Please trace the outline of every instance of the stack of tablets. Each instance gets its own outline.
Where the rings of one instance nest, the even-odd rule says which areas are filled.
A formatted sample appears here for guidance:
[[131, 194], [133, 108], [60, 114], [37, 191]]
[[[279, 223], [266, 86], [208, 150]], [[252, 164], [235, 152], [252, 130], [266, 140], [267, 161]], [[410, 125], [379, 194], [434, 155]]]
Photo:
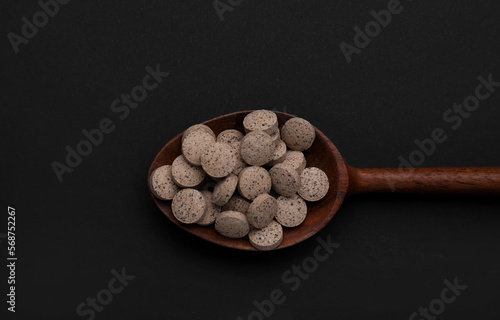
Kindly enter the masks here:
[[[321, 169], [314, 167], [306, 167], [306, 159], [303, 152], [311, 146], [315, 139], [315, 128], [306, 120], [299, 118], [291, 118], [279, 130], [277, 117], [274, 112], [266, 110], [258, 110], [247, 115], [243, 120], [244, 133], [234, 129], [225, 130], [217, 135], [205, 124], [197, 124], [187, 129], [182, 136], [182, 154], [175, 159], [172, 164], [159, 167], [150, 175], [150, 190], [160, 200], [172, 200], [172, 212], [180, 222], [188, 224], [194, 223], [205, 226], [215, 224], [215, 228], [221, 235], [232, 238], [240, 238], [248, 236], [250, 243], [259, 250], [272, 250], [278, 247], [283, 239], [283, 227], [290, 228], [299, 226], [307, 216], [307, 201], [319, 201], [327, 194], [329, 187], [328, 177]], [[213, 191], [209, 191], [210, 181], [215, 184]]]

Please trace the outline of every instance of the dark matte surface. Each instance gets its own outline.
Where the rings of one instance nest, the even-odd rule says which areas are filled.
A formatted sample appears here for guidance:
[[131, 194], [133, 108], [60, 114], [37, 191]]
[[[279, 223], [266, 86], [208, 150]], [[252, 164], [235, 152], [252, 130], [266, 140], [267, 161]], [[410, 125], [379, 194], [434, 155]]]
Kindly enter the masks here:
[[[362, 27], [372, 18], [368, 12], [385, 8], [388, 1], [272, 1], [244, 1], [220, 21], [210, 1], [73, 1], [61, 7], [58, 14], [15, 54], [6, 35], [10, 32], [20, 33], [23, 16], [31, 17], [39, 8], [36, 2], [7, 0], [0, 5], [1, 50], [2, 188], [3, 216], [0, 233], [6, 232], [6, 205], [17, 208], [17, 318], [87, 319], [76, 314], [76, 306], [108, 285], [112, 268], [136, 276], [94, 319], [245, 319], [256, 309], [251, 301], [268, 299], [273, 289], [282, 289], [287, 301], [275, 307], [271, 319], [408, 319], [413, 312], [439, 298], [446, 279], [468, 286], [454, 302], [446, 305], [439, 319], [497, 319], [500, 315], [500, 200], [481, 197], [370, 195], [350, 198], [318, 237], [341, 244], [294, 292], [280, 277], [315, 252], [318, 240], [312, 239], [294, 247], [271, 253], [236, 252], [202, 241], [176, 227], [161, 214], [148, 194], [145, 177], [152, 160], [165, 143], [190, 125], [227, 113], [254, 108], [272, 108], [304, 117], [325, 133], [353, 167], [398, 167], [400, 154], [406, 158], [416, 147], [413, 140], [429, 138], [434, 128], [443, 128], [448, 137], [421, 166], [500, 166], [500, 89], [492, 94], [455, 130], [443, 120], [443, 112], [473, 93], [480, 75], [500, 80], [499, 1], [403, 1], [403, 11], [348, 64], [339, 47], [342, 41], [353, 43], [355, 24]], [[54, 161], [64, 162], [66, 144], [74, 148], [83, 137], [81, 130], [94, 128], [107, 116], [116, 127], [60, 184], [50, 165]], [[170, 75], [123, 121], [110, 108], [112, 101], [142, 82], [146, 67], [158, 65]], [[1, 268], [2, 297], [6, 297], [6, 268]], [[0, 251], [4, 266], [7, 242], [1, 238]], [[2, 315], [8, 306], [2, 302]]]

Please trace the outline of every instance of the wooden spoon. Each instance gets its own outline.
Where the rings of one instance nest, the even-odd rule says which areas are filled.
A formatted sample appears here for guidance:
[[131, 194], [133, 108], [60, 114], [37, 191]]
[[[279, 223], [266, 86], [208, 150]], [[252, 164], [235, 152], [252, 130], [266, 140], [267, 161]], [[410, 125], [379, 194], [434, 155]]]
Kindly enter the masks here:
[[[333, 217], [346, 197], [355, 194], [370, 192], [431, 193], [500, 195], [500, 167], [452, 168], [416, 168], [386, 169], [378, 168], [364, 169], [354, 168], [348, 165], [332, 142], [320, 131], [316, 128], [316, 138], [311, 148], [304, 152], [308, 167], [314, 166], [323, 170], [327, 175], [330, 181], [329, 192], [321, 201], [308, 203], [308, 213], [306, 218], [300, 226], [293, 228], [284, 228], [284, 238], [278, 249], [288, 247], [298, 243], [314, 235], [326, 225]], [[160, 210], [175, 224], [181, 228], [203, 239], [219, 245], [242, 250], [257, 251], [246, 238], [236, 239], [226, 238], [217, 233], [213, 226], [206, 227], [193, 224], [182, 224], [173, 216], [171, 208], [171, 201], [163, 201], [152, 196]], [[244, 118], [250, 111], [236, 112], [215, 118], [204, 123], [210, 127], [216, 135], [227, 129], [236, 129], [244, 133], [242, 122]], [[149, 170], [148, 178], [155, 169], [163, 165], [170, 165], [181, 152], [181, 133], [165, 145], [155, 158]], [[281, 112], [276, 112], [280, 127], [289, 119], [295, 116]]]

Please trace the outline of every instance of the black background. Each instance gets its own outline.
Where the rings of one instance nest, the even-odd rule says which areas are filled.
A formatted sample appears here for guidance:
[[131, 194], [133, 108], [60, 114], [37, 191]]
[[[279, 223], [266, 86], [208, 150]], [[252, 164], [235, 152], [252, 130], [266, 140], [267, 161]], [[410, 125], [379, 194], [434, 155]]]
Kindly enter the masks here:
[[[403, 319], [440, 296], [446, 278], [469, 287], [449, 305], [438, 319], [497, 319], [500, 315], [500, 202], [492, 197], [365, 195], [349, 199], [318, 237], [342, 244], [293, 293], [281, 280], [282, 273], [311, 256], [318, 243], [313, 238], [288, 249], [267, 253], [238, 252], [206, 243], [172, 225], [153, 204], [146, 185], [148, 167], [163, 145], [188, 126], [233, 111], [262, 108], [283, 111], [304, 117], [325, 133], [351, 165], [361, 167], [398, 167], [398, 155], [406, 156], [417, 147], [413, 141], [430, 137], [433, 128], [443, 128], [449, 137], [421, 166], [498, 166], [500, 162], [500, 92], [495, 92], [455, 131], [441, 117], [446, 110], [473, 93], [480, 75], [500, 80], [499, 1], [402, 1], [403, 11], [347, 64], [339, 46], [342, 41], [352, 44], [356, 25], [362, 27], [372, 19], [369, 11], [385, 9], [388, 1], [244, 1], [220, 20], [211, 1], [73, 1], [60, 7], [59, 13], [15, 54], [6, 35], [11, 31], [20, 35], [23, 15], [29, 18], [40, 9], [36, 2], [7, 0], [0, 5], [1, 50], [2, 202], [17, 209], [17, 319], [87, 319], [76, 314], [76, 306], [108, 285], [112, 269], [122, 270], [136, 277], [95, 319], [245, 319], [255, 308], [251, 301], [269, 299], [270, 292], [278, 287], [286, 294], [286, 301], [275, 308], [272, 319]], [[96, 128], [101, 118], [111, 118], [116, 127], [60, 184], [50, 165], [54, 161], [64, 162], [66, 145], [74, 147], [83, 139], [81, 130]], [[146, 67], [158, 65], [171, 75], [122, 121], [109, 109], [112, 101], [141, 83]], [[2, 267], [2, 313], [6, 313], [6, 269]], [[1, 239], [2, 262], [7, 254], [7, 239]], [[0, 232], [6, 232], [6, 209], [2, 219]]]

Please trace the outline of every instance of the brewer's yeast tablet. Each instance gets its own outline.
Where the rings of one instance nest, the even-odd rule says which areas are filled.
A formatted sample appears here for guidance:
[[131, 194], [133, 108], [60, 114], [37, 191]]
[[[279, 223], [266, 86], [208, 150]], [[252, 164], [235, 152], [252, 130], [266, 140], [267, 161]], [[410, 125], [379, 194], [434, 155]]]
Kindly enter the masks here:
[[230, 145], [234, 147], [238, 147], [240, 143], [244, 136], [244, 134], [237, 130], [233, 129], [229, 129], [221, 132], [217, 137], [217, 142], [221, 143], [225, 143]]
[[288, 148], [294, 150], [303, 151], [309, 148], [313, 143], [315, 139], [315, 130], [313, 126], [306, 120], [301, 118], [290, 118], [283, 126], [281, 132], [281, 137], [283, 141], [287, 144]]
[[165, 165], [160, 167], [159, 167], [153, 171], [150, 177], [150, 184], [149, 182], [151, 192], [158, 198], [162, 200], [171, 200], [180, 189], [175, 183], [172, 174], [172, 169], [171, 165]]
[[278, 128], [278, 120], [276, 115], [273, 111], [265, 110], [258, 110], [248, 114], [243, 121], [243, 125], [246, 133], [253, 131], [260, 130], [270, 134], [274, 133]]
[[221, 178], [225, 177], [230, 174], [233, 170], [236, 164], [235, 160], [235, 156], [230, 146], [223, 143], [214, 143], [204, 150], [201, 157], [201, 165], [203, 169], [206, 173], [212, 177], [217, 178]]
[[253, 227], [258, 228], [262, 228], [268, 225], [274, 218], [278, 208], [277, 200], [273, 197], [268, 194], [261, 194], [253, 200], [249, 207], [247, 211], [247, 220]]
[[249, 201], [242, 197], [238, 195], [233, 195], [227, 203], [222, 207], [222, 211], [237, 211], [245, 214], [247, 211], [250, 205], [250, 201]]
[[205, 200], [201, 192], [195, 189], [187, 188], [179, 191], [174, 197], [172, 203], [172, 212], [176, 219], [183, 223], [187, 224], [191, 224], [199, 221], [202, 217], [205, 211], [206, 205]]
[[278, 222], [285, 227], [295, 227], [299, 225], [303, 222], [306, 217], [307, 213], [307, 207], [306, 203], [299, 195], [295, 194], [294, 196], [288, 197], [280, 196], [277, 200], [278, 209], [275, 217]]
[[301, 186], [298, 192], [303, 199], [307, 201], [316, 201], [320, 200], [328, 193], [329, 187], [329, 183], [327, 175], [321, 169], [314, 167], [310, 167], [303, 170], [300, 177], [301, 181]]
[[300, 177], [296, 170], [291, 166], [285, 163], [279, 163], [271, 168], [269, 172], [271, 177], [273, 190], [279, 194], [285, 196], [291, 196], [295, 194], [299, 190], [300, 186]]
[[241, 141], [244, 136], [240, 131], [233, 129], [229, 129], [221, 132], [217, 137], [217, 142], [226, 144], [231, 147], [231, 149], [235, 157], [235, 166], [232, 172], [237, 175], [247, 166], [242, 157], [240, 151]]
[[197, 124], [190, 127], [186, 130], [185, 131], [182, 136], [182, 142], [191, 132], [198, 131], [203, 131], [207, 133], [215, 138], [215, 135], [213, 131], [207, 126], [203, 124]]
[[205, 178], [206, 174], [201, 167], [195, 166], [191, 164], [187, 161], [183, 155], [179, 155], [172, 164], [172, 175], [176, 184], [182, 187], [188, 188], [198, 186]]
[[212, 201], [218, 206], [222, 206], [228, 202], [233, 195], [237, 186], [238, 182], [238, 177], [233, 174], [229, 174], [228, 176], [221, 180], [215, 185], [213, 193], [213, 197]]
[[287, 148], [285, 142], [281, 140], [279, 140], [278, 145], [273, 154], [273, 156], [272, 160], [266, 165], [273, 166], [284, 161], [286, 152], [287, 152]]
[[306, 166], [307, 163], [304, 154], [300, 151], [287, 151], [282, 162], [282, 163], [286, 163], [294, 167], [299, 174], [300, 175], [303, 170]]
[[205, 200], [205, 209], [204, 214], [203, 214], [201, 219], [196, 222], [196, 224], [200, 225], [205, 226], [209, 225], [215, 222], [216, 216], [220, 213], [221, 209], [221, 207], [217, 205], [212, 202], [212, 192], [211, 192], [207, 190], [205, 190], [200, 192], [203, 196]]
[[281, 225], [275, 221], [272, 221], [269, 225], [261, 229], [252, 229], [249, 234], [249, 240], [252, 246], [259, 250], [263, 251], [276, 249], [281, 243], [283, 239], [283, 230]]
[[202, 130], [198, 130], [190, 133], [182, 142], [182, 153], [188, 162], [194, 165], [199, 166], [201, 165], [201, 157], [205, 150], [215, 143], [215, 137]]
[[277, 128], [275, 132], [270, 134], [271, 139], [275, 142], [276, 146], [278, 146], [279, 142], [281, 139], [280, 130], [278, 129]]
[[271, 189], [271, 178], [267, 170], [261, 167], [254, 166], [250, 166], [242, 170], [239, 176], [238, 186], [238, 190], [241, 195], [246, 198], [250, 200], [255, 199], [259, 195], [264, 193], [268, 193]]
[[239, 147], [238, 149], [233, 149], [233, 151], [235, 155], [235, 166], [232, 172], [233, 174], [238, 175], [242, 170], [248, 166], [248, 165], [243, 159], [240, 152], [240, 151]]
[[215, 227], [218, 232], [222, 235], [231, 238], [239, 238], [243, 237], [247, 235], [249, 231], [249, 225], [246, 216], [242, 213], [234, 211], [222, 211], [216, 218]]
[[269, 135], [263, 131], [252, 131], [243, 138], [241, 142], [240, 152], [243, 159], [248, 164], [256, 166], [260, 166], [265, 164], [272, 160], [276, 146], [276, 144]]

